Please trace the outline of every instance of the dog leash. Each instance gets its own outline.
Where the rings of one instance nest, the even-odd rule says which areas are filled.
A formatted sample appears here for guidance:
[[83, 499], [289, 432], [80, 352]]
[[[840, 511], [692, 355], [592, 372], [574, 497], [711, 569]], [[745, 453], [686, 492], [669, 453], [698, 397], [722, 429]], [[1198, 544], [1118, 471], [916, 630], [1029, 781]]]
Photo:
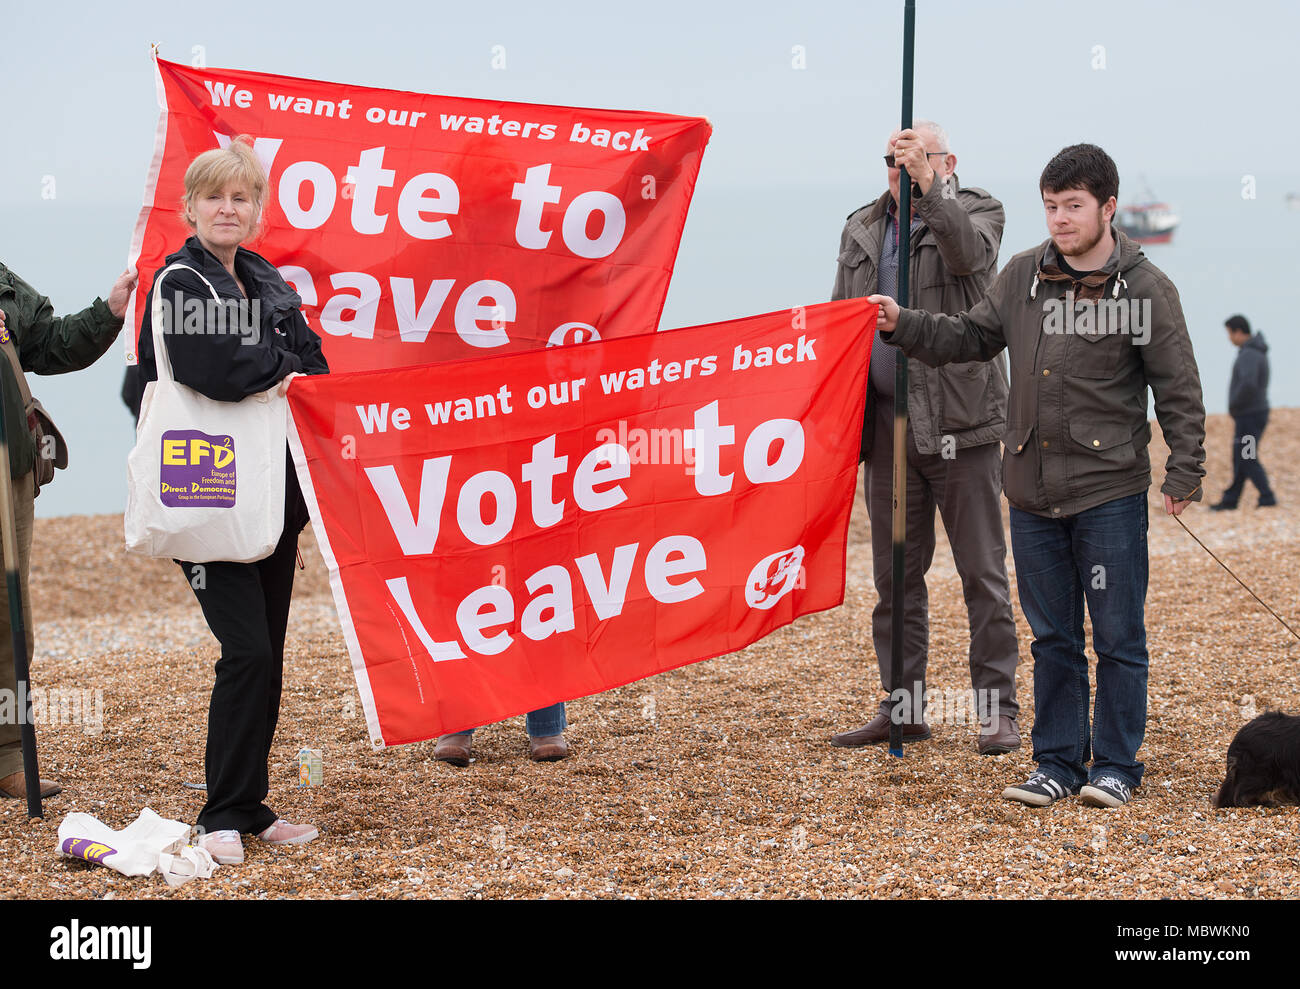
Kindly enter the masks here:
[[1300, 641], [1300, 634], [1266, 603], [1211, 550], [1185, 524], [1178, 515], [1172, 516], [1188, 534], [1263, 607], [1293, 636]]

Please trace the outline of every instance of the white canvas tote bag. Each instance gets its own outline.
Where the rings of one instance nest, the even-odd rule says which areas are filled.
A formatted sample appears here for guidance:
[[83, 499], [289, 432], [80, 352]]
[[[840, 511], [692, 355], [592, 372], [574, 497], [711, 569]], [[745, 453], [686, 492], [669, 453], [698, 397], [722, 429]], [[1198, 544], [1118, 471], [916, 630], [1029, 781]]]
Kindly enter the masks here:
[[163, 818], [146, 807], [133, 822], [121, 831], [115, 831], [91, 815], [77, 812], [68, 814], [58, 828], [57, 838], [58, 852], [61, 856], [81, 859], [111, 868], [127, 876], [151, 875], [157, 871], [171, 887], [179, 886], [192, 879], [210, 877], [217, 867], [207, 850], [189, 844], [191, 828], [187, 824]]
[[[126, 549], [144, 555], [199, 563], [216, 561], [253, 562], [271, 555], [283, 530], [286, 457], [287, 400], [278, 394], [278, 385], [237, 402], [216, 401], [174, 380], [165, 344], [162, 282], [169, 272], [190, 266], [173, 264], [159, 274], [153, 294], [152, 331], [158, 380], [146, 384], [137, 429], [137, 441], [127, 461], [128, 489], [125, 525]], [[218, 304], [224, 304], [210, 283], [197, 272]], [[173, 333], [180, 324], [180, 314], [175, 314]]]

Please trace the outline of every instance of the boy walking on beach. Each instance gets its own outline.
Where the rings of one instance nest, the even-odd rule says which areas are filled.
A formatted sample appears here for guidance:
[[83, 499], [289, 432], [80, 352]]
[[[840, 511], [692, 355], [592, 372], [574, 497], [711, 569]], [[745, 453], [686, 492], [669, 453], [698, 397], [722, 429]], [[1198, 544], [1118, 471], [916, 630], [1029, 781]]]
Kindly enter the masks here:
[[1234, 422], [1233, 477], [1230, 486], [1224, 491], [1221, 501], [1210, 506], [1215, 511], [1236, 509], [1247, 481], [1254, 483], [1259, 494], [1258, 507], [1274, 507], [1277, 501], [1259, 457], [1259, 445], [1270, 414], [1267, 393], [1269, 378], [1268, 348], [1261, 334], [1253, 334], [1249, 323], [1243, 315], [1233, 315], [1224, 323], [1230, 340], [1239, 350], [1230, 381], [1229, 412]]
[[[1204, 474], [1204, 413], [1199, 376], [1176, 288], [1113, 224], [1119, 180], [1116, 165], [1101, 148], [1081, 143], [1064, 149], [1048, 163], [1039, 181], [1050, 239], [1010, 260], [979, 305], [955, 317], [903, 309], [879, 295], [881, 337], [928, 365], [989, 359], [1006, 348], [1010, 360], [1010, 391], [1003, 468], [1020, 602], [1033, 633], [1035, 720], [1031, 734], [1037, 771], [1002, 796], [1039, 807], [1076, 793], [1092, 806], [1119, 807], [1128, 801], [1144, 770], [1136, 755], [1145, 734], [1148, 657], [1143, 610], [1148, 579], [1147, 490], [1151, 482], [1146, 389], [1154, 393], [1155, 411], [1170, 451], [1162, 489], [1166, 513], [1178, 515], [1199, 495]], [[1097, 659], [1096, 702], [1090, 723], [1088, 661], [1084, 651], [1083, 607], [1086, 600]]]

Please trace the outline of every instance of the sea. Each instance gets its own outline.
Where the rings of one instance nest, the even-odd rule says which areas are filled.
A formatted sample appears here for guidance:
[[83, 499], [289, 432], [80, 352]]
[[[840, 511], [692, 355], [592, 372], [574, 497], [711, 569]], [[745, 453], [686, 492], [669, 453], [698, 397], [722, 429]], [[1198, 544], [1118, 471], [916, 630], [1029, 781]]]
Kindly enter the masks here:
[[[1177, 286], [1199, 367], [1207, 412], [1224, 413], [1234, 351], [1222, 324], [1229, 315], [1243, 313], [1268, 344], [1272, 371], [1270, 398], [1274, 406], [1300, 406], [1300, 344], [1292, 331], [1291, 292], [1300, 288], [1300, 211], [1288, 208], [1287, 193], [1300, 192], [1300, 181], [1283, 176], [1220, 174], [1161, 178], [1157, 192], [1182, 218], [1172, 244], [1147, 246], [1146, 253]], [[734, 177], [710, 176], [707, 159], [693, 200], [660, 326], [671, 329], [826, 301], [834, 281], [840, 232], [846, 215], [882, 192], [882, 182], [827, 183], [814, 180], [771, 186], [736, 184]], [[58, 314], [77, 311], [106, 292], [125, 263], [139, 202], [85, 202], [61, 198], [0, 205], [0, 260], [51, 298]], [[47, 406], [69, 443], [71, 464], [36, 500], [38, 517], [123, 512], [126, 498], [125, 460], [135, 438], [132, 418], [119, 397], [124, 351], [116, 343], [94, 366], [78, 373], [46, 377], [29, 375], [32, 391]], [[1035, 177], [969, 177], [958, 174], [963, 183], [984, 187], [1003, 202], [1007, 213], [1000, 263], [1047, 237]], [[1259, 448], [1267, 464], [1268, 434]], [[1122, 193], [1137, 184], [1126, 180]]]

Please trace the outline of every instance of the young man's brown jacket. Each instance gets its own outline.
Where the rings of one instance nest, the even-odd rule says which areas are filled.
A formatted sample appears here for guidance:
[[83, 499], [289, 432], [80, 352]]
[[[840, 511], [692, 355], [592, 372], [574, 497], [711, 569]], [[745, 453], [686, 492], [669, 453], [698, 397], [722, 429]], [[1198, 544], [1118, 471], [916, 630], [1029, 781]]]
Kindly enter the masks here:
[[[1004, 492], [1016, 507], [1046, 517], [1070, 516], [1123, 496], [1145, 491], [1150, 485], [1147, 387], [1154, 393], [1155, 412], [1170, 452], [1161, 491], [1176, 500], [1200, 500], [1204, 467], [1204, 410], [1198, 370], [1175, 286], [1126, 235], [1112, 228], [1117, 247], [1090, 287], [1063, 276], [1051, 240], [1015, 256], [998, 275], [984, 300], [967, 312], [950, 317], [903, 309], [895, 332], [881, 337], [899, 346], [905, 353], [935, 367], [953, 361], [988, 360], [1005, 348], [1010, 358], [1010, 400], [1004, 442]], [[1129, 318], [1121, 332], [1076, 332], [1089, 304], [1077, 301], [1083, 294], [1098, 295], [1089, 328], [1098, 328], [1097, 311], [1106, 311], [1111, 330], [1118, 318]]]
[[[961, 188], [954, 174], [946, 184], [937, 177], [927, 194], [914, 199], [917, 214], [925, 223], [912, 238], [908, 305], [931, 313], [956, 313], [971, 309], [983, 297], [995, 275], [1005, 215], [1001, 203], [981, 188]], [[1006, 362], [1000, 355], [988, 363], [977, 361], [937, 369], [909, 363], [908, 410], [918, 451], [929, 456], [944, 453], [944, 437], [951, 436], [953, 450], [999, 441], [1004, 431], [1007, 399]], [[877, 293], [878, 265], [892, 196], [888, 191], [877, 200], [850, 214], [843, 231], [832, 300], [861, 297]], [[869, 459], [875, 400], [875, 389], [868, 388], [862, 451]]]

